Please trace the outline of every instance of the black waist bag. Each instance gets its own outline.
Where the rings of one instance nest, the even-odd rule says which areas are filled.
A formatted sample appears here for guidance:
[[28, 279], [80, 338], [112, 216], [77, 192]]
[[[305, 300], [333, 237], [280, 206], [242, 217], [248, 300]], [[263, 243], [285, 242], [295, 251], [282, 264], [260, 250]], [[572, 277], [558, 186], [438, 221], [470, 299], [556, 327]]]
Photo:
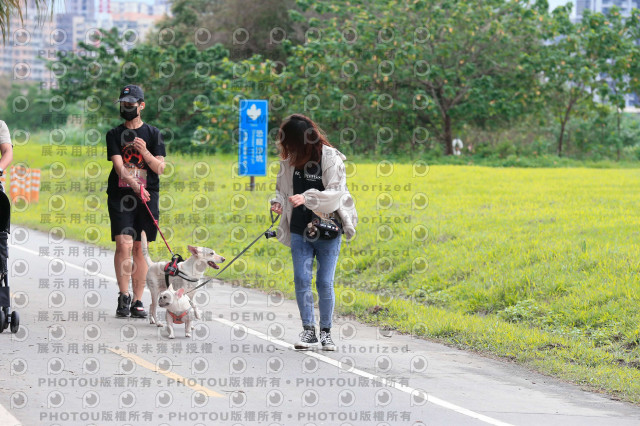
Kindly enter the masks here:
[[316, 214], [316, 212], [312, 212], [312, 218], [305, 231], [306, 238], [314, 241], [319, 239], [324, 240], [331, 240], [337, 238], [344, 232], [342, 222], [339, 216], [336, 212], [329, 214]]

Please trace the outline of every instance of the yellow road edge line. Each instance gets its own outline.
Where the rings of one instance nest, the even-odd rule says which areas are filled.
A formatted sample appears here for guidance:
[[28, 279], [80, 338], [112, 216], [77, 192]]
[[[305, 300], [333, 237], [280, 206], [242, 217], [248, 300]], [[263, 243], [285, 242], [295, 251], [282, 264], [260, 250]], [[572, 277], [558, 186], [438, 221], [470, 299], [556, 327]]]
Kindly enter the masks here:
[[146, 360], [134, 354], [132, 354], [124, 350], [113, 348], [107, 348], [112, 352], [125, 358], [129, 358], [138, 365], [151, 371], [158, 373], [176, 381], [176, 383], [181, 383], [190, 388], [211, 397], [223, 398], [225, 396], [221, 394], [198, 384], [192, 385], [188, 383], [186, 378], [175, 373], [163, 371], [157, 368], [157, 366]]

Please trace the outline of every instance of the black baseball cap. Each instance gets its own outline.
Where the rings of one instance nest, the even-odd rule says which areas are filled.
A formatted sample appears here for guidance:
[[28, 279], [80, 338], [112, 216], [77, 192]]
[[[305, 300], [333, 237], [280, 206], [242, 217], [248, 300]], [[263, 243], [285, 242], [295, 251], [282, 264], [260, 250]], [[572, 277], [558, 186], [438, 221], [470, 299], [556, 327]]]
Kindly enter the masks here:
[[143, 91], [139, 86], [135, 85], [126, 85], [122, 90], [120, 94], [120, 98], [115, 102], [126, 102], [135, 103], [144, 100], [144, 96]]

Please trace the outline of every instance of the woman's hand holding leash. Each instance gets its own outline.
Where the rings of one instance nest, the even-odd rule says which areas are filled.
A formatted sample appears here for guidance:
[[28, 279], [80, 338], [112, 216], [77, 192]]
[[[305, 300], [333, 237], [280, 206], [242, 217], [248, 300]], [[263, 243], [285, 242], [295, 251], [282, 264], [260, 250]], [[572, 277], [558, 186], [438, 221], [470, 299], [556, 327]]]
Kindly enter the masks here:
[[271, 210], [279, 215], [283, 214], [282, 213], [282, 207], [280, 203], [276, 202], [274, 202], [271, 206]]

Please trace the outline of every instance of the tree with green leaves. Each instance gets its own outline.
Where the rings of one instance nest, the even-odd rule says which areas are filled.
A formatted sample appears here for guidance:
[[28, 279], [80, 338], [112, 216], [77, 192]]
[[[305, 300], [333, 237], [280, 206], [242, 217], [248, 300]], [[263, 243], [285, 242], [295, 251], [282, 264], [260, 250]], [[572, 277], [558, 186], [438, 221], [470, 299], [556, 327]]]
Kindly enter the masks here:
[[[486, 2], [460, 2], [456, 1], [428, 2], [415, 2], [404, 25], [417, 31], [421, 22], [428, 33], [423, 43], [416, 43], [414, 39], [404, 39], [400, 44], [398, 59], [399, 65], [413, 64], [413, 75], [407, 72], [398, 79], [397, 83], [427, 95], [428, 105], [418, 117], [427, 122], [444, 145], [446, 155], [452, 154], [452, 142], [454, 130], [466, 122], [474, 122], [484, 124], [505, 123], [527, 113], [527, 92], [536, 87], [536, 70], [529, 66], [523, 66], [539, 47], [541, 22], [546, 18], [546, 1], [541, 1], [530, 5], [525, 2], [495, 0]], [[392, 25], [394, 18], [389, 16], [384, 24]]]
[[544, 84], [543, 90], [551, 110], [560, 127], [557, 140], [557, 155], [562, 156], [567, 125], [574, 114], [580, 111], [599, 111], [601, 115], [608, 115], [611, 108], [617, 113], [624, 109], [626, 96], [633, 91], [630, 70], [637, 48], [636, 44], [638, 31], [637, 10], [633, 19], [627, 19], [622, 16], [619, 9], [614, 6], [607, 15], [585, 11], [581, 22], [573, 23], [570, 19], [570, 5], [554, 10], [554, 27], [547, 37], [551, 42], [545, 45], [540, 67], [542, 72]]
[[258, 2], [251, 0], [177, 0], [172, 3], [171, 15], [159, 23], [156, 35], [151, 38], [161, 45], [172, 45], [178, 47], [188, 43], [193, 43], [201, 50], [219, 43], [225, 46], [234, 60], [246, 59], [256, 53], [269, 58], [283, 60], [283, 54], [280, 44], [284, 39], [297, 40], [301, 37], [292, 24], [289, 13], [294, 4], [294, 0], [262, 0]]
[[628, 95], [632, 94], [634, 90], [630, 73], [631, 63], [637, 55], [633, 54], [638, 50], [634, 27], [638, 26], [637, 9], [635, 13], [635, 18], [629, 19], [623, 17], [619, 8], [615, 7], [608, 12], [605, 20], [601, 25], [606, 26], [605, 37], [600, 39], [600, 50], [598, 54], [607, 57], [606, 68], [607, 84], [602, 87], [600, 97], [605, 100], [612, 110], [615, 117], [616, 127], [615, 148], [617, 161], [619, 161], [623, 147], [635, 142], [630, 136], [629, 132], [623, 132], [621, 127], [623, 110], [625, 109]]
[[[451, 154], [453, 133], [465, 123], [481, 123], [488, 125], [512, 120], [528, 112], [527, 97], [530, 90], [537, 85], [537, 74], [533, 66], [521, 66], [540, 47], [541, 23], [546, 17], [546, 1], [533, 4], [498, 0], [485, 2], [431, 1], [356, 1], [333, 3], [298, 0], [289, 15], [307, 31], [304, 45], [283, 43], [287, 58], [281, 66], [254, 58], [242, 66], [267, 75], [257, 76], [247, 73], [217, 86], [240, 88], [230, 96], [274, 98], [284, 105], [282, 113], [297, 111], [307, 113], [330, 130], [336, 139], [352, 141], [350, 147], [360, 152], [418, 152], [425, 147], [424, 141], [432, 134], [442, 143], [445, 153]], [[260, 93], [250, 88], [244, 90], [238, 80], [265, 80], [269, 80], [268, 91]], [[213, 109], [210, 114], [217, 117], [225, 112]]]
[[87, 55], [59, 55], [56, 61], [51, 61], [48, 65], [57, 77], [57, 87], [53, 93], [61, 96], [69, 103], [78, 102], [82, 104], [89, 124], [101, 131], [112, 127], [120, 121], [115, 103], [122, 87], [128, 84], [139, 84], [145, 91], [145, 119], [163, 130], [165, 140], [172, 148], [186, 152], [214, 152], [216, 147], [208, 135], [200, 130], [209, 118], [202, 114], [211, 101], [210, 77], [221, 72], [220, 63], [228, 58], [228, 51], [219, 44], [204, 50], [199, 50], [192, 44], [176, 47], [171, 46], [164, 48], [142, 43], [129, 50], [123, 49], [123, 37], [115, 28], [109, 31], [105, 30], [101, 32], [99, 43], [91, 44], [81, 43], [80, 47], [87, 51]]
[[57, 97], [47, 90], [41, 90], [36, 82], [28, 82], [20, 84], [14, 84], [7, 93], [7, 97], [0, 111], [0, 117], [17, 128], [29, 132], [33, 132], [39, 130], [47, 130], [66, 126], [69, 114], [76, 114], [80, 112], [78, 108], [66, 105], [63, 98]]
[[[242, 2], [179, 0], [173, 4], [174, 16], [159, 27], [156, 41], [137, 45], [128, 51], [123, 48], [121, 37], [115, 30], [105, 31], [96, 45], [82, 45], [90, 54], [78, 57], [62, 57], [49, 65], [60, 77], [57, 92], [71, 101], [102, 104], [102, 125], [109, 128], [118, 117], [111, 101], [124, 84], [137, 83], [148, 89], [146, 118], [175, 135], [174, 148], [190, 152], [234, 149], [237, 138], [238, 105], [241, 98], [269, 99], [271, 127], [275, 128], [284, 116], [299, 111], [318, 121], [345, 153], [398, 154], [420, 156], [436, 149], [451, 155], [453, 136], [463, 129], [507, 127], [533, 116], [548, 107], [560, 125], [558, 153], [562, 154], [567, 122], [578, 111], [591, 111], [611, 105], [620, 106], [626, 93], [638, 89], [637, 69], [640, 57], [633, 42], [638, 36], [637, 14], [626, 20], [589, 13], [584, 23], [572, 24], [566, 7], [549, 14], [546, 0], [531, 2], [497, 0], [466, 2], [453, 1], [359, 0], [338, 3], [297, 0], [287, 14], [288, 22], [305, 36], [303, 41], [273, 33], [283, 8], [276, 8], [263, 23], [261, 40], [277, 44], [280, 55], [258, 47], [249, 48], [250, 57], [235, 58], [224, 46], [187, 42], [188, 33], [220, 11], [215, 28], [224, 28], [225, 16], [238, 16]], [[164, 31], [167, 22], [175, 23], [174, 33]], [[232, 18], [231, 29], [243, 21]], [[287, 5], [276, 1], [263, 4]], [[535, 118], [547, 119], [543, 113]]]

